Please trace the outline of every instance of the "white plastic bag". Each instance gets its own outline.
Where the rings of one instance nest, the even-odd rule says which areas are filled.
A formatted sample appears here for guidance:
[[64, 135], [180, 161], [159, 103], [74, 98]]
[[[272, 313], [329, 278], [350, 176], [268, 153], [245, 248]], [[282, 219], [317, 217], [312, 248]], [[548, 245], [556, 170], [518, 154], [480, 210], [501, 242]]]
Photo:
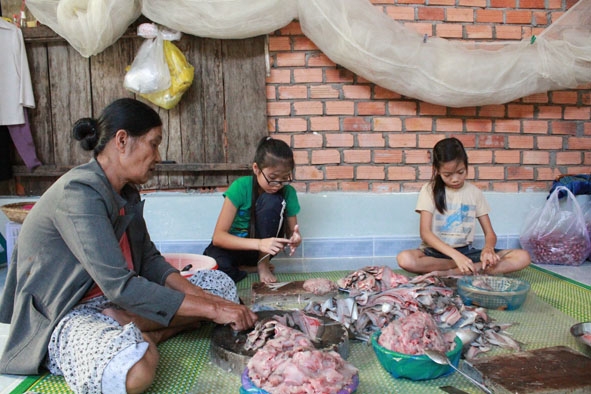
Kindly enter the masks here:
[[179, 48], [174, 45], [171, 41], [164, 40], [164, 51], [167, 62], [171, 80], [171, 84], [169, 88], [158, 92], [146, 94], [141, 94], [140, 96], [161, 107], [168, 110], [171, 109], [178, 104], [186, 90], [191, 86], [194, 78], [194, 67], [187, 62], [186, 58]]
[[[533, 262], [541, 264], [570, 265], [576, 266], [582, 264], [586, 259], [591, 251], [591, 243], [582, 211], [573, 193], [567, 188], [559, 185], [550, 195], [542, 208], [533, 210], [526, 219], [520, 238], [521, 247], [528, 251]], [[561, 201], [558, 197], [561, 190], [567, 195]]]
[[146, 39], [140, 48], [129, 70], [126, 74], [124, 80], [124, 87], [129, 90], [139, 94], [151, 93], [161, 91], [169, 88], [171, 84], [171, 78], [163, 47], [163, 39], [160, 33], [154, 39]]

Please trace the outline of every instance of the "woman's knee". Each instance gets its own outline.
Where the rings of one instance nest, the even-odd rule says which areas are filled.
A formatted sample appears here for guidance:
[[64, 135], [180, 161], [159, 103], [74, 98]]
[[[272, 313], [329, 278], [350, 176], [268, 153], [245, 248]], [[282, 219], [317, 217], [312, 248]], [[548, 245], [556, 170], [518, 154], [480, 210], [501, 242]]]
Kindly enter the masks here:
[[159, 359], [159, 355], [155, 345], [150, 345], [144, 356], [128, 371], [126, 382], [126, 389], [128, 394], [143, 393], [150, 387], [154, 380]]

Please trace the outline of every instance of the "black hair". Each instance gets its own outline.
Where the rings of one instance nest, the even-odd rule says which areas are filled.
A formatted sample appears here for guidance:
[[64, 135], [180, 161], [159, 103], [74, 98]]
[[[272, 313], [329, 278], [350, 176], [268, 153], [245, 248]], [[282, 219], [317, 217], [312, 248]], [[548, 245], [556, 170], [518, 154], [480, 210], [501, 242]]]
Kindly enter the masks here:
[[[293, 152], [287, 143], [282, 140], [269, 137], [263, 137], [259, 142], [255, 154], [254, 162], [260, 170], [270, 167], [283, 166], [288, 167], [292, 172], [295, 164]], [[251, 238], [255, 236], [255, 224], [254, 222], [256, 201], [259, 195], [259, 187], [256, 176], [253, 176], [252, 189], [252, 195], [249, 230], [249, 235]], [[280, 233], [285, 233], [286, 221], [287, 220], [283, 220], [283, 228]], [[279, 192], [283, 195], [284, 189], [282, 188]], [[285, 211], [284, 218], [285, 219]]]
[[282, 140], [269, 137], [263, 137], [259, 142], [255, 154], [254, 161], [261, 170], [268, 167], [283, 166], [293, 169], [295, 165], [293, 153], [289, 145]]
[[82, 148], [88, 151], [92, 150], [95, 157], [104, 149], [107, 144], [115, 135], [117, 131], [123, 129], [132, 137], [139, 137], [147, 133], [155, 127], [162, 126], [162, 121], [158, 113], [146, 104], [137, 100], [129, 98], [123, 98], [114, 101], [104, 108], [98, 119], [90, 118], [81, 118], [73, 125], [73, 137], [80, 142]]
[[454, 161], [463, 163], [467, 170], [468, 166], [468, 157], [461, 141], [456, 138], [452, 137], [441, 140], [434, 146], [432, 156], [432, 174], [433, 196], [436, 208], [442, 214], [446, 209], [446, 205], [445, 184], [439, 172], [441, 166], [445, 163]]

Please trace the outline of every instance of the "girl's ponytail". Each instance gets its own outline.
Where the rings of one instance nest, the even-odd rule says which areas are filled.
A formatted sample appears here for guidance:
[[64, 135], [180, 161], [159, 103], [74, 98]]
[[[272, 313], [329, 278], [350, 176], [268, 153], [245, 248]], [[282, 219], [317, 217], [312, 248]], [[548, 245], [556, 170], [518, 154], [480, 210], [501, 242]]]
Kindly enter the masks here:
[[468, 158], [462, 142], [455, 137], [442, 139], [433, 147], [432, 179], [433, 197], [436, 209], [443, 214], [446, 209], [446, 203], [445, 184], [439, 173], [439, 170], [444, 163], [455, 161], [461, 161], [468, 170]]
[[439, 174], [435, 175], [434, 173], [433, 180], [433, 197], [436, 209], [443, 214], [446, 209], [446, 202], [445, 185], [440, 175]]

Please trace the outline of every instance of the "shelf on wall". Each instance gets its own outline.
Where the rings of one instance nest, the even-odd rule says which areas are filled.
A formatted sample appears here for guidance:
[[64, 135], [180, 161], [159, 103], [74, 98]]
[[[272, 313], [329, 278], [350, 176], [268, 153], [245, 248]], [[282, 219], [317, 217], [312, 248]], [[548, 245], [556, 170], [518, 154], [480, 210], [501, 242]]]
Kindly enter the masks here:
[[[235, 172], [243, 172], [251, 170], [251, 164], [223, 163], [174, 163], [170, 164], [156, 164], [155, 173], [180, 172], [201, 173], [224, 172], [228, 173]], [[75, 166], [42, 165], [30, 171], [26, 166], [12, 166], [13, 176], [30, 177], [59, 177]]]

